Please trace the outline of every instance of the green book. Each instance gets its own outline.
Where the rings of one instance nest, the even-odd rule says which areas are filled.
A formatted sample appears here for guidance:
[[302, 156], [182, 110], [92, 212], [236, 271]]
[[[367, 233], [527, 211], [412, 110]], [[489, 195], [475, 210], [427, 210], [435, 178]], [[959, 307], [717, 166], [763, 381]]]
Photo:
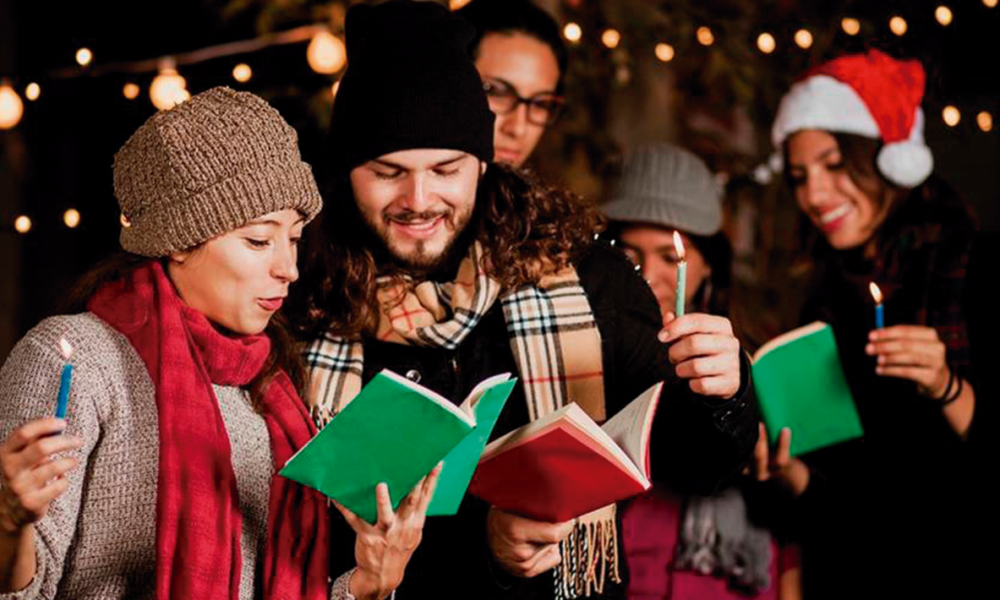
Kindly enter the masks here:
[[[315, 489], [336, 500], [370, 523], [376, 521], [375, 487], [381, 482], [387, 482], [394, 510], [419, 480], [426, 475], [444, 458], [445, 463], [431, 507], [440, 515], [455, 514], [489, 434], [514, 384], [507, 373], [483, 381], [460, 406], [430, 390], [388, 370], [383, 370], [375, 376], [349, 404], [318, 434], [286, 463], [280, 474]], [[471, 465], [466, 474], [465, 465]]]
[[824, 322], [815, 322], [784, 334], [762, 346], [755, 354], [752, 371], [756, 393], [771, 445], [776, 444], [782, 428], [788, 427], [792, 430], [791, 455], [796, 456], [862, 436], [862, 425], [840, 361], [832, 328]]

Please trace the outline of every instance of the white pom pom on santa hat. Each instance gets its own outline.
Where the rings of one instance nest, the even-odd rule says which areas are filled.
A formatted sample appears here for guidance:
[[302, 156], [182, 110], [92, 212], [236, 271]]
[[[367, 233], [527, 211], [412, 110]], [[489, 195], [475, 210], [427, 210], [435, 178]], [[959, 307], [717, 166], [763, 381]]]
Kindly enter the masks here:
[[876, 160], [879, 171], [890, 181], [902, 187], [917, 187], [933, 172], [933, 157], [923, 138], [924, 118], [920, 106], [924, 92], [925, 74], [919, 61], [899, 61], [874, 49], [868, 53], [844, 56], [820, 66], [794, 85], [781, 101], [772, 131], [772, 140], [777, 148], [793, 133], [806, 129], [852, 134], [882, 140], [884, 144]]

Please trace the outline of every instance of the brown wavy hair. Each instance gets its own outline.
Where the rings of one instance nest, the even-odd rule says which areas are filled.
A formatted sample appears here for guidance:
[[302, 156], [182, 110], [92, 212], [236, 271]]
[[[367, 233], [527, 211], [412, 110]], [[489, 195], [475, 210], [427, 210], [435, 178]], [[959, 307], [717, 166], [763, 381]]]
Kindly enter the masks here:
[[[464, 253], [473, 240], [479, 241], [484, 249], [482, 268], [507, 291], [535, 283], [540, 277], [538, 266], [542, 262], [559, 269], [576, 262], [592, 243], [604, 224], [594, 205], [565, 190], [544, 184], [528, 171], [494, 163], [489, 166], [479, 183], [473, 216], [455, 244], [455, 250]], [[406, 275], [405, 269], [394, 264], [383, 244], [360, 216], [348, 178], [344, 175], [327, 186], [327, 207], [306, 237], [299, 293], [292, 295], [288, 310], [297, 333], [304, 338], [311, 339], [325, 332], [355, 338], [372, 331], [379, 308], [376, 296], [376, 277]]]

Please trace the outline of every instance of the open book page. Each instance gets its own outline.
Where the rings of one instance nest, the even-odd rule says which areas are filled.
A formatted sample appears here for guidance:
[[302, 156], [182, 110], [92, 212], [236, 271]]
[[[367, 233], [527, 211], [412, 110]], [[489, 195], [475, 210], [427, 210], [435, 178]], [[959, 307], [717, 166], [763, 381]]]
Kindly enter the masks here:
[[[380, 374], [403, 386], [409, 388], [446, 409], [471, 427], [475, 427], [475, 421], [472, 412], [463, 410], [445, 397], [388, 369], [383, 369]], [[482, 386], [477, 386], [477, 389]]]
[[511, 373], [502, 373], [490, 377], [480, 382], [468, 395], [465, 400], [461, 403], [460, 408], [468, 414], [475, 416], [475, 406], [486, 392], [493, 387], [510, 379]]
[[603, 431], [618, 445], [631, 460], [648, 478], [649, 474], [648, 455], [649, 441], [651, 433], [652, 423], [663, 386], [662, 382], [651, 387], [635, 399], [602, 426]]
[[641, 468], [635, 465], [632, 460], [601, 427], [596, 424], [577, 404], [572, 403], [499, 438], [488, 445], [482, 455], [481, 462], [485, 462], [494, 456], [528, 443], [549, 433], [556, 428], [561, 429], [602, 456], [609, 462], [616, 464], [634, 479], [645, 484], [647, 480]]

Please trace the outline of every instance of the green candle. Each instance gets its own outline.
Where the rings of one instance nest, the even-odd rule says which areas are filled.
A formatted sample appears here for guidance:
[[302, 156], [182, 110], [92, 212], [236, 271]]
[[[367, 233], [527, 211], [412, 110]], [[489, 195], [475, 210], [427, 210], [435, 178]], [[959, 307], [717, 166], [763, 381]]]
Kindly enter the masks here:
[[678, 256], [677, 275], [677, 279], [675, 289], [675, 315], [679, 317], [684, 315], [685, 311], [686, 283], [686, 276], [687, 266], [685, 258], [685, 250], [680, 236], [678, 232], [674, 231], [673, 236], [674, 246]]

